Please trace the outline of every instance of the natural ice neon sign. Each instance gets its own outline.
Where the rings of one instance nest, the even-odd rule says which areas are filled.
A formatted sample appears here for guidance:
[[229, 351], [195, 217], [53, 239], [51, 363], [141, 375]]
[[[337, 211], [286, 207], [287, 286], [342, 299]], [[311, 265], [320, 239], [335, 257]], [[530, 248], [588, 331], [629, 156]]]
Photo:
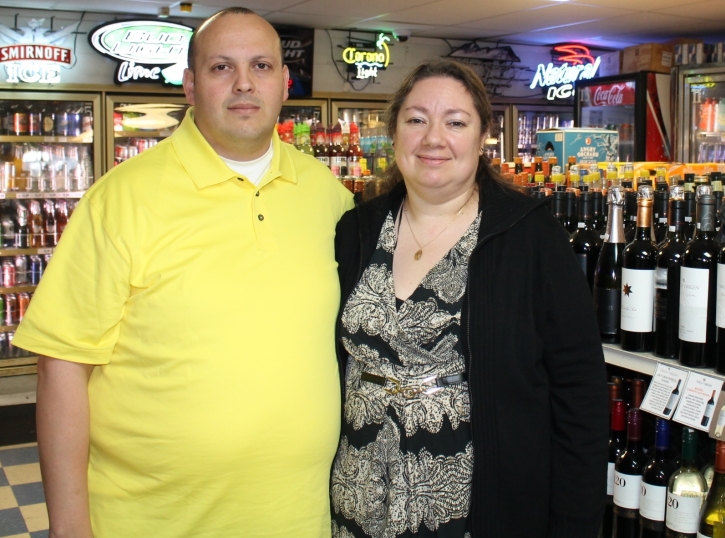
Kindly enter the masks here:
[[116, 71], [115, 80], [117, 84], [136, 81], [144, 82], [148, 81], [180, 86], [183, 76], [183, 72], [187, 65], [187, 54], [188, 46], [193, 29], [186, 26], [170, 22], [135, 20], [111, 23], [102, 25], [93, 30], [89, 38], [91, 46], [100, 53], [120, 61]]
[[366, 79], [372, 77], [377, 77], [379, 69], [384, 69], [389, 65], [390, 59], [390, 52], [387, 43], [391, 39], [380, 32], [376, 45], [376, 50], [372, 51], [361, 51], [354, 47], [348, 47], [343, 50], [342, 57], [346, 64], [355, 65], [357, 69], [355, 76], [356, 79]]
[[530, 85], [531, 90], [537, 87], [547, 88], [547, 100], [553, 100], [559, 98], [567, 98], [573, 95], [575, 81], [580, 80], [591, 79], [595, 76], [601, 61], [600, 57], [594, 58], [587, 47], [580, 45], [564, 45], [555, 47], [554, 51], [560, 53], [558, 60], [564, 62], [561, 66], [556, 66], [552, 63], [538, 65], [536, 73]]

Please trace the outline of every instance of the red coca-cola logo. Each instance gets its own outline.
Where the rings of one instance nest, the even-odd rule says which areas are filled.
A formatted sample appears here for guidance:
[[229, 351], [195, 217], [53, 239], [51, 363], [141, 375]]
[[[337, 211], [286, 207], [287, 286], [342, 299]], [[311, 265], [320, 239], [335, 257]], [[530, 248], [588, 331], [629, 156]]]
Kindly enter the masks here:
[[622, 83], [618, 84], [612, 84], [596, 86], [590, 88], [591, 96], [591, 106], [617, 106], [634, 104], [634, 88], [628, 83]]

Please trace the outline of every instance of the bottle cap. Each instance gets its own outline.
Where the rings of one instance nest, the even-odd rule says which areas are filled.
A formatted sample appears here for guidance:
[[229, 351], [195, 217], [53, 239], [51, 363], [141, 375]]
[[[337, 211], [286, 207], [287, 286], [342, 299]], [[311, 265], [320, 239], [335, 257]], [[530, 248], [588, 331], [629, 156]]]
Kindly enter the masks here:
[[655, 426], [656, 435], [656, 439], [655, 446], [656, 450], [668, 450], [670, 443], [670, 423], [667, 419], [657, 418]]
[[713, 196], [713, 190], [711, 185], [706, 185], [702, 184], [697, 186], [696, 195], [696, 201], [699, 202], [703, 196]]
[[626, 405], [623, 400], [619, 399], [612, 400], [611, 411], [611, 429], [617, 431], [624, 431], [626, 428], [625, 416], [626, 414]]
[[653, 190], [651, 185], [639, 185], [637, 193], [637, 200], [653, 200]]
[[613, 186], [609, 188], [607, 197], [608, 203], [618, 205], [624, 205], [624, 189], [620, 186]]
[[675, 200], [684, 200], [685, 198], [685, 192], [683, 187], [678, 185], [671, 187], [670, 192], [670, 199]]

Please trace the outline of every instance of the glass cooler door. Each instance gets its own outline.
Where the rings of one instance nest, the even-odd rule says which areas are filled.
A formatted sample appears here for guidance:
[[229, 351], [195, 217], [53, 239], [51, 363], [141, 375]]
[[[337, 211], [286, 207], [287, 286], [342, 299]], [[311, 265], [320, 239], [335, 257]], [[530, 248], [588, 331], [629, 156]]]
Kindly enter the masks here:
[[682, 96], [684, 101], [680, 106], [685, 110], [685, 120], [682, 125], [687, 131], [682, 134], [686, 149], [684, 158], [687, 162], [698, 163], [725, 163], [725, 73], [720, 74], [691, 76], [685, 79], [685, 90]]
[[184, 97], [171, 97], [128, 95], [106, 95], [106, 134], [107, 138], [106, 153], [106, 170], [142, 152], [170, 135], [182, 121], [189, 106]]

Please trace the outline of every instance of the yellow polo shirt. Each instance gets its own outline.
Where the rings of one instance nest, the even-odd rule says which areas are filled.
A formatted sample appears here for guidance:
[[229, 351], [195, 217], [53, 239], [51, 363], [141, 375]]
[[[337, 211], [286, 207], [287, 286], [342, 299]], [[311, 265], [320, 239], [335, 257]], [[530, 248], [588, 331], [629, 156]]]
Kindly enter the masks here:
[[233, 173], [214, 152], [193, 123], [193, 109], [170, 138], [109, 172], [86, 193], [72, 217], [12, 343], [33, 352], [70, 361], [97, 365], [90, 379], [91, 441], [88, 477], [94, 538], [167, 537], [219, 538], [256, 537], [329, 537], [329, 473], [339, 437], [340, 395], [334, 344], [334, 322], [340, 299], [333, 244], [336, 222], [352, 204], [351, 196], [320, 162], [273, 137], [273, 164], [257, 186]]

